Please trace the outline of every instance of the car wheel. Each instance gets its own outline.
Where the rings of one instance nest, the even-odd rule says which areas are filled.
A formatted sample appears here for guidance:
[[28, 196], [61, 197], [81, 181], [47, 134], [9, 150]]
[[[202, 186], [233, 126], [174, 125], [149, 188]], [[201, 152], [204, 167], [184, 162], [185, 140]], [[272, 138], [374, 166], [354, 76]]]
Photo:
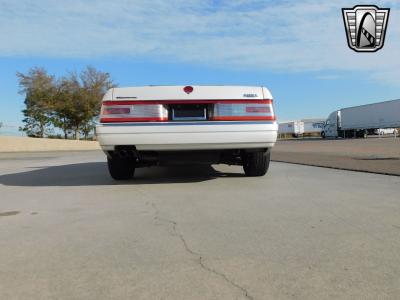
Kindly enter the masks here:
[[108, 157], [107, 160], [109, 172], [112, 178], [116, 180], [126, 180], [131, 179], [134, 175], [135, 170], [134, 161], [132, 160], [116, 157]]
[[246, 176], [254, 177], [257, 176], [261, 176], [265, 175], [268, 170], [270, 162], [270, 151], [268, 150], [265, 152], [255, 152], [245, 153], [242, 158], [243, 162], [243, 168]]

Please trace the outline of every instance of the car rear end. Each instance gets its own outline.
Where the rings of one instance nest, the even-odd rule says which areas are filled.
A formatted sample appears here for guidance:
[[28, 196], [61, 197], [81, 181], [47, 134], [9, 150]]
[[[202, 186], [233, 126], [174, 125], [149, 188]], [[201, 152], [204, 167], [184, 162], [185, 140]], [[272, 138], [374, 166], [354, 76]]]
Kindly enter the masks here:
[[[165, 164], [198, 163], [214, 164], [218, 163], [237, 164], [244, 165], [246, 171], [246, 161], [249, 162], [255, 153], [269, 163], [269, 152], [276, 142], [277, 132], [277, 125], [270, 92], [264, 87], [218, 86], [147, 86], [149, 87], [116, 88], [109, 90], [103, 99], [100, 122], [96, 129], [98, 139], [101, 146], [107, 155], [110, 164], [118, 165], [116, 169], [123, 165], [132, 165], [122, 176], [113, 176], [113, 172], [110, 170], [112, 176], [117, 179], [124, 179], [132, 177], [134, 168], [144, 166]], [[267, 170], [260, 172], [245, 172], [249, 175], [264, 175]]]

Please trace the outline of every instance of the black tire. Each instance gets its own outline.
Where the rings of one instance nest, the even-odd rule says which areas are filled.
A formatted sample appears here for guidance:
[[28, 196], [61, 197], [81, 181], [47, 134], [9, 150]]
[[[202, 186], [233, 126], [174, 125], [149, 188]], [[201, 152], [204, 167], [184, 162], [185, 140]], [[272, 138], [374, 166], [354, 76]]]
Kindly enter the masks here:
[[321, 132], [321, 136], [324, 140], [326, 137], [326, 135], [324, 131]]
[[267, 172], [269, 167], [270, 161], [270, 151], [268, 150], [265, 152], [255, 152], [245, 153], [242, 159], [243, 159], [243, 168], [246, 176], [252, 177], [259, 176], [264, 176]]
[[113, 179], [118, 180], [127, 180], [133, 178], [135, 170], [134, 162], [133, 160], [125, 159], [117, 157], [107, 157], [108, 169], [110, 174]]

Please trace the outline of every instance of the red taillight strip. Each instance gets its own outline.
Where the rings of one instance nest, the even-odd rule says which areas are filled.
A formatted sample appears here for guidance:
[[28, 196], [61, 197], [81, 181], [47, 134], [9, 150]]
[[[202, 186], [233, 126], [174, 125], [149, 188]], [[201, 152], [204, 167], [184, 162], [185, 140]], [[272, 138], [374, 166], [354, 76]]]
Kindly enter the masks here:
[[132, 105], [139, 104], [144, 105], [149, 104], [147, 105], [162, 104], [210, 104], [223, 103], [232, 104], [249, 103], [272, 104], [272, 100], [270, 99], [247, 100], [241, 99], [236, 100], [232, 99], [222, 100], [212, 100], [201, 99], [197, 100], [159, 100], [137, 101], [103, 101], [103, 105], [107, 106], [108, 105]]
[[254, 120], [265, 121], [263, 120], [272, 121], [276, 120], [275, 116], [219, 116], [215, 116], [211, 118], [211, 120], [216, 121], [241, 121], [250, 120], [250, 121]]
[[[105, 101], [102, 103], [104, 107], [111, 106], [117, 107], [120, 105], [132, 106], [139, 105], [132, 111], [136, 112], [136, 108], [138, 108], [142, 105], [143, 112], [146, 112], [148, 105], [155, 105], [166, 111], [164, 104], [215, 104], [213, 109], [217, 109], [218, 105], [228, 107], [227, 111], [223, 107], [221, 112], [215, 112], [213, 116], [210, 117], [210, 121], [275, 121], [276, 119], [273, 113], [272, 103], [272, 99], [236, 99], [223, 99], [219, 100], [201, 99], [196, 99], [194, 100], [160, 100], [138, 101], [134, 100], [122, 101]], [[139, 109], [139, 115], [134, 116], [126, 115], [119, 117], [112, 115], [102, 115], [100, 119], [100, 123], [147, 122], [163, 122], [168, 121], [168, 117], [163, 114], [156, 116], [141, 117]], [[230, 104], [236, 104], [240, 107], [246, 107], [246, 104], [255, 104], [254, 107], [250, 106], [241, 113], [238, 111], [229, 111]], [[264, 115], [255, 115], [253, 114], [264, 113]], [[259, 105], [257, 104], [266, 104], [269, 106]], [[265, 113], [269, 113], [266, 116]]]
[[168, 118], [154, 118], [148, 117], [150, 118], [101, 118], [100, 121], [102, 123], [129, 122], [159, 122], [168, 121]]

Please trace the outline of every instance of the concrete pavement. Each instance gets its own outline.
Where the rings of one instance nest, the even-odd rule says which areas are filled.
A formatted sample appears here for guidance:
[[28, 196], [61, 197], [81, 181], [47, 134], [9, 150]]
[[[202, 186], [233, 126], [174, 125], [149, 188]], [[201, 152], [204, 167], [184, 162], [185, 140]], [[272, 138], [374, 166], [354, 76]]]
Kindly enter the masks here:
[[217, 166], [213, 168], [201, 167], [181, 167], [141, 169], [137, 173], [137, 179], [122, 183], [115, 182], [108, 176], [103, 153], [99, 152], [18, 154], [0, 155], [0, 299], [360, 299], [397, 299], [400, 291], [400, 177], [387, 176], [279, 163], [272, 163], [268, 175], [260, 178], [244, 178], [240, 167]]

